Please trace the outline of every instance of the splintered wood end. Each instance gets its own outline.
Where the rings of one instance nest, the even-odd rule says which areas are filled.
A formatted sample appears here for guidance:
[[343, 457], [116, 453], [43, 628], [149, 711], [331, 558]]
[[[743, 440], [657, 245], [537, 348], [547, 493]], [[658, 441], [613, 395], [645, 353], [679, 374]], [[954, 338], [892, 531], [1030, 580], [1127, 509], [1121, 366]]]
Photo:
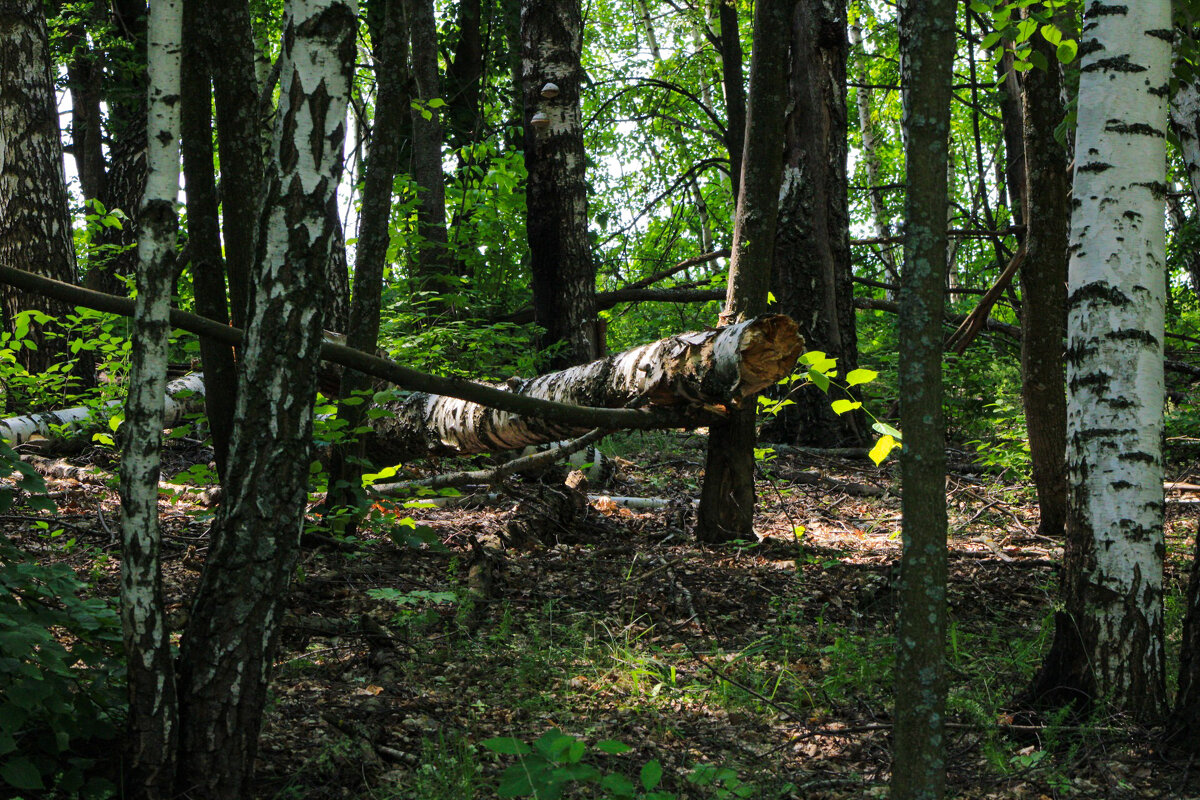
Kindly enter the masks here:
[[761, 391], [791, 373], [799, 357], [804, 351], [804, 341], [798, 332], [798, 324], [787, 315], [772, 315], [756, 318], [742, 335], [739, 394], [742, 398]]

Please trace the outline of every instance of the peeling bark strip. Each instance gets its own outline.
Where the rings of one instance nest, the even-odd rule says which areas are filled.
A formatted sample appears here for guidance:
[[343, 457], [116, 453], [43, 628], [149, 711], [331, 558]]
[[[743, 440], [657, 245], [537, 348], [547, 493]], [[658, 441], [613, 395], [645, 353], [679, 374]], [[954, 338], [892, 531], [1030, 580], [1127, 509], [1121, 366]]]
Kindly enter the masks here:
[[[508, 390], [518, 395], [569, 404], [617, 408], [635, 405], [674, 407], [690, 405], [734, 405], [789, 374], [803, 349], [796, 323], [786, 316], [764, 316], [715, 330], [677, 335], [580, 366], [521, 382], [514, 380]], [[374, 441], [367, 445], [371, 461], [385, 465], [424, 455], [459, 455], [516, 448], [578, 436], [591, 428], [518, 415], [455, 398], [421, 393], [412, 396], [395, 407], [395, 415], [374, 422]]]
[[1145, 0], [1116, 7], [1092, 2], [1085, 7], [1076, 150], [1082, 164], [1104, 165], [1105, 169], [1078, 169], [1075, 174], [1068, 289], [1068, 469], [1070, 478], [1067, 563], [1064, 582], [1066, 608], [1079, 632], [1083, 652], [1073, 654], [1080, 685], [1071, 687], [1144, 721], [1154, 720], [1164, 708], [1164, 655], [1162, 645], [1162, 468], [1163, 346], [1165, 282], [1164, 198], [1159, 188], [1165, 179], [1166, 92], [1171, 45], [1157, 34], [1170, 26], [1170, 3], [1165, 0]]
[[[100, 411], [92, 407], [82, 407], [0, 419], [0, 438], [13, 448], [40, 437], [53, 439], [106, 430], [110, 416], [108, 412], [116, 412], [122, 405], [122, 400], [109, 401]], [[175, 427], [189, 414], [203, 412], [204, 383], [202, 374], [194, 373], [175, 380], [165, 387], [166, 400], [162, 425], [163, 429]]]

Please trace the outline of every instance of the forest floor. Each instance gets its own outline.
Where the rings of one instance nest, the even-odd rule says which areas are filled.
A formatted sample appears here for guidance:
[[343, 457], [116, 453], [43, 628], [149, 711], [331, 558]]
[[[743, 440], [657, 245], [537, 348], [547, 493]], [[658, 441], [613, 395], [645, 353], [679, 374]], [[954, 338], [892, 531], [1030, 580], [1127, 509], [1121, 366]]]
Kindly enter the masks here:
[[[527, 780], [581, 778], [561, 785], [566, 797], [644, 797], [642, 781], [673, 798], [886, 798], [890, 767], [891, 699], [900, 515], [895, 466], [809, 454], [775, 456], [762, 463], [758, 540], [710, 548], [694, 543], [692, 503], [703, 466], [702, 438], [668, 434], [628, 434], [605, 443], [618, 469], [599, 492], [671, 500], [665, 508], [635, 512], [599, 500], [570, 514], [537, 515], [536, 480], [517, 481], [482, 508], [378, 508], [356, 539], [310, 536], [294, 582], [259, 753], [260, 798], [397, 798], [461, 800], [504, 796]], [[962, 453], [951, 453], [948, 795], [959, 798], [1200, 798], [1200, 766], [1169, 758], [1157, 744], [1157, 733], [1110, 719], [1014, 719], [1008, 704], [1029, 681], [1048, 643], [1062, 553], [1060, 543], [1039, 536], [1031, 488], [1020, 480], [978, 471]], [[41, 529], [14, 512], [0, 518], [0, 532], [44, 560], [66, 561], [101, 594], [118, 592], [117, 495], [105, 485], [51, 478], [59, 503], [58, 522]], [[206, 549], [211, 510], [170, 496], [163, 500], [165, 578], [173, 628], [182, 628]], [[1170, 656], [1176, 658], [1197, 507], [1175, 494], [1169, 504], [1167, 622]], [[177, 469], [195, 460], [195, 452], [173, 451]], [[501, 752], [519, 750], [541, 738], [541, 747], [524, 756]], [[1187, 480], [1194, 465], [1176, 470], [1172, 480]], [[605, 775], [609, 794], [593, 783]]]

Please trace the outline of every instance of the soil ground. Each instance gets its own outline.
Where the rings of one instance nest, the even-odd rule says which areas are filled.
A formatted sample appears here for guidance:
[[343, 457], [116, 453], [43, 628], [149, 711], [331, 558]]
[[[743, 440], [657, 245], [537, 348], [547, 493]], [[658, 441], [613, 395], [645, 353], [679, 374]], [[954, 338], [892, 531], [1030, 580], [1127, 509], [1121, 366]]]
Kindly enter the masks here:
[[[480, 508], [405, 508], [383, 501], [355, 539], [313, 531], [296, 572], [258, 759], [260, 798], [491, 798], [535, 761], [497, 752], [559, 730], [580, 740], [573, 756], [604, 774], [653, 783], [655, 761], [663, 772], [657, 789], [681, 797], [886, 798], [890, 767], [891, 693], [900, 516], [894, 466], [808, 454], [776, 455], [762, 463], [757, 540], [716, 548], [697, 546], [691, 531], [703, 440], [670, 434], [629, 434], [606, 444], [616, 471], [596, 493], [667, 499], [666, 507], [637, 512], [600, 500], [566, 514], [539, 504], [539, 484], [554, 485], [562, 477], [511, 481]], [[1039, 535], [1031, 488], [1006, 474], [983, 474], [958, 453], [950, 481], [949, 796], [960, 798], [1200, 798], [1199, 768], [1164, 753], [1156, 734], [1115, 719], [1014, 719], [1008, 703], [1028, 682], [1047, 644], [1062, 546]], [[69, 478], [49, 478], [70, 548], [16, 510], [0, 518], [0, 532], [41, 559], [66, 561], [100, 593], [116, 596], [119, 567], [118, 500], [111, 488]], [[165, 577], [172, 624], [180, 631], [204, 560], [211, 509], [164, 496]], [[1177, 494], [1168, 506], [1168, 640], [1176, 659], [1184, 578], [1193, 548], [1196, 506]], [[594, 783], [566, 783], [564, 797], [607, 797]], [[173, 450], [175, 470], [206, 457], [203, 449]], [[80, 461], [112, 466], [95, 453]]]

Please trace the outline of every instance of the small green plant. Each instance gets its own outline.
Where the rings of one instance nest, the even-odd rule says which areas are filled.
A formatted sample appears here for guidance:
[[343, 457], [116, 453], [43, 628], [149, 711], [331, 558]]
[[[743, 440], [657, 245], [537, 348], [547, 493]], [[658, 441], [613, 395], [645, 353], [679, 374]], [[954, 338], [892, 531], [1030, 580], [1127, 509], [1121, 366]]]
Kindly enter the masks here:
[[[613, 800], [676, 800], [678, 794], [661, 789], [664, 776], [663, 767], [657, 759], [648, 760], [638, 771], [636, 782], [621, 771], [604, 771], [591, 762], [631, 752], [632, 747], [619, 741], [608, 739], [598, 741], [591, 748], [581, 739], [555, 728], [546, 732], [530, 745], [516, 737], [498, 737], [482, 741], [479, 745], [498, 754], [517, 756], [518, 760], [502, 773], [497, 791], [498, 798], [532, 797], [538, 800], [557, 800], [569, 786], [593, 785], [598, 789], [597, 796]], [[754, 787], [741, 781], [733, 769], [698, 763], [685, 778], [688, 783], [711, 788], [711, 797], [727, 800], [754, 797]]]
[[0, 542], [0, 681], [0, 782], [22, 792], [56, 791], [57, 796], [107, 796], [113, 789], [112, 783], [91, 773], [118, 732], [124, 714], [123, 667], [119, 657], [121, 637], [120, 620], [114, 608], [105, 600], [78, 597], [84, 586], [66, 565], [39, 565], [10, 543]]
[[[850, 371], [844, 378], [844, 383], [838, 381], [837, 360], [820, 351], [807, 351], [799, 358], [797, 371], [778, 382], [778, 386], [791, 387], [781, 400], [762, 395], [758, 399], [760, 414], [777, 415], [784, 407], [795, 404], [789, 395], [809, 385], [814, 385], [828, 396], [832, 388], [839, 389], [846, 397], [835, 399], [830, 404], [833, 411], [839, 415], [860, 409], [873, 420], [872, 429], [881, 435], [868, 455], [876, 465], [881, 464], [893, 450], [901, 446], [901, 432], [894, 427], [878, 419], [861, 401], [853, 399], [850, 393], [851, 388], [873, 382], [880, 375], [877, 371], [861, 368]], [[769, 448], [756, 450], [756, 458], [761, 460], [772, 452]]]
[[[515, 737], [497, 737], [480, 742], [481, 746], [496, 753], [517, 756], [518, 760], [503, 772], [496, 794], [500, 798], [533, 797], [539, 800], [557, 800], [569, 785], [596, 784], [607, 798], [642, 798], [646, 800], [668, 800], [675, 795], [657, 791], [662, 778], [662, 767], [656, 760], [646, 762], [639, 774], [642, 793], [630, 778], [619, 772], [606, 773], [584, 760], [589, 748], [584, 741], [555, 728], [546, 732], [530, 745]], [[593, 748], [599, 754], [617, 755], [628, 752], [633, 748], [614, 740], [600, 740]]]

